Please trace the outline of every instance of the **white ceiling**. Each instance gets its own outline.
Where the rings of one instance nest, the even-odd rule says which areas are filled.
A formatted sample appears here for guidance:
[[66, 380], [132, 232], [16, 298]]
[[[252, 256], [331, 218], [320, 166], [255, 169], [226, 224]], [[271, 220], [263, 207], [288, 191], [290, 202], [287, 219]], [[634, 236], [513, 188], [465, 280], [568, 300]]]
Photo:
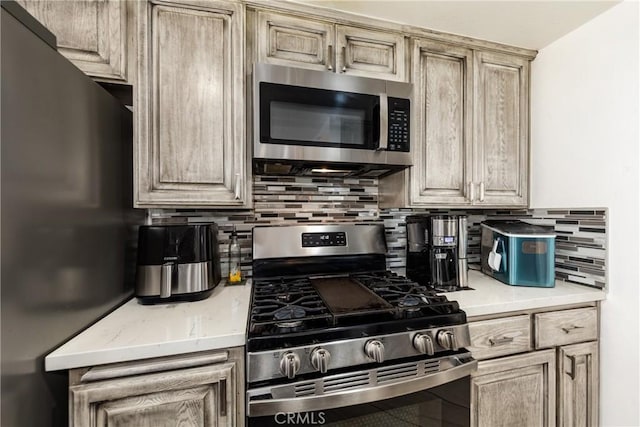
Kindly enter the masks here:
[[593, 1], [578, 0], [564, 1], [552, 0], [522, 1], [512, 0], [494, 1], [474, 0], [470, 1], [438, 0], [296, 0], [302, 2], [421, 27], [498, 42], [521, 47], [539, 50], [617, 4], [619, 0]]

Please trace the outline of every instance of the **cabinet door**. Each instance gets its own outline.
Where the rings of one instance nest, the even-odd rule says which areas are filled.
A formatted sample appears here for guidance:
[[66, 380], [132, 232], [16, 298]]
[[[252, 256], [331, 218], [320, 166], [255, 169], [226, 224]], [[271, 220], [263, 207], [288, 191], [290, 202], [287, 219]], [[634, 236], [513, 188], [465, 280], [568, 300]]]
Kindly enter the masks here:
[[91, 76], [118, 82], [127, 81], [127, 16], [126, 3], [119, 0], [48, 1], [36, 0], [18, 0], [18, 3], [22, 6], [56, 36], [59, 51], [85, 73]]
[[235, 426], [235, 394], [236, 374], [233, 362], [223, 364], [108, 380], [94, 382], [70, 387], [70, 426], [85, 427], [170, 427], [179, 425], [208, 427], [209, 426]]
[[335, 33], [333, 25], [326, 22], [299, 18], [291, 16], [260, 11], [257, 15], [257, 33], [256, 41], [258, 52], [258, 62], [319, 70], [333, 71], [335, 64]]
[[472, 91], [473, 61], [471, 50], [438, 43], [418, 40], [414, 42], [412, 68], [414, 88], [414, 130], [413, 135], [414, 165], [410, 172], [410, 192], [412, 205], [470, 205], [468, 196], [471, 180]]
[[559, 375], [558, 400], [558, 425], [563, 426], [598, 426], [598, 392], [599, 388], [598, 365], [598, 342], [593, 342], [564, 346], [559, 349], [559, 365], [558, 369]]
[[552, 349], [522, 355], [507, 357], [479, 363], [478, 370], [472, 377], [471, 400], [471, 426], [485, 427], [538, 426], [555, 426], [555, 353]]
[[476, 140], [474, 157], [476, 164], [476, 182], [479, 187], [475, 203], [494, 206], [528, 206], [529, 150], [529, 61], [519, 57], [495, 53], [476, 52], [475, 73], [476, 104], [475, 108]]
[[337, 72], [353, 75], [400, 81], [405, 81], [405, 43], [403, 35], [394, 33], [361, 29], [355, 27], [338, 25], [336, 31], [337, 36], [336, 67]]
[[135, 199], [137, 207], [166, 206], [193, 206], [245, 207], [249, 202], [251, 180], [247, 173], [244, 109], [244, 68], [243, 64], [244, 24], [244, 9], [240, 3], [222, 1], [198, 2], [198, 8], [151, 2], [138, 2], [139, 66], [138, 84], [136, 90], [138, 128], [135, 155]]

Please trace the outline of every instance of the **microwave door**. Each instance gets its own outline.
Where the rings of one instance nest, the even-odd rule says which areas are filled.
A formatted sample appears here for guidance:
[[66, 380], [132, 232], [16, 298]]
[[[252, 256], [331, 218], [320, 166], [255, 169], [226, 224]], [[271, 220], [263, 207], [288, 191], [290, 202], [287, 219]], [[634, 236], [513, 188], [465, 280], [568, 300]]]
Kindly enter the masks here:
[[380, 96], [261, 82], [259, 87], [260, 93], [260, 131], [260, 142], [266, 144], [279, 144], [297, 146], [310, 146], [354, 149], [361, 150], [376, 150], [379, 145], [380, 133], [381, 105]]

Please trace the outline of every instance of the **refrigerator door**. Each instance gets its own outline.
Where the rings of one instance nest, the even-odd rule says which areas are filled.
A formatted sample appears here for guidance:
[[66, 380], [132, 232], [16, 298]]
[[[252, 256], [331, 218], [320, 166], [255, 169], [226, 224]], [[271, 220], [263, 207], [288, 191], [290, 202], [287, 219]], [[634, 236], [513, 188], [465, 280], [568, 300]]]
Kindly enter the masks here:
[[0, 424], [8, 426], [46, 426], [67, 424], [67, 373], [45, 374], [43, 360], [45, 355], [127, 299], [132, 293], [132, 271], [125, 270], [126, 246], [131, 232], [125, 220], [131, 198], [128, 194], [131, 188], [131, 114], [102, 88], [86, 76], [29, 28], [23, 24], [3, 1], [1, 11], [1, 249], [1, 383], [2, 403]]

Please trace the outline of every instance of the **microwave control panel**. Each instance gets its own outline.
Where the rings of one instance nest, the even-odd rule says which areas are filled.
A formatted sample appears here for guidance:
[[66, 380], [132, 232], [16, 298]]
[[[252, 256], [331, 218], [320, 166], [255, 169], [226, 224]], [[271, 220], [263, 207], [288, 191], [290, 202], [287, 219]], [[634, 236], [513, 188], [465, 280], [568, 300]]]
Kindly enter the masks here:
[[409, 99], [397, 98], [388, 97], [388, 151], [395, 151], [410, 152], [410, 103]]

